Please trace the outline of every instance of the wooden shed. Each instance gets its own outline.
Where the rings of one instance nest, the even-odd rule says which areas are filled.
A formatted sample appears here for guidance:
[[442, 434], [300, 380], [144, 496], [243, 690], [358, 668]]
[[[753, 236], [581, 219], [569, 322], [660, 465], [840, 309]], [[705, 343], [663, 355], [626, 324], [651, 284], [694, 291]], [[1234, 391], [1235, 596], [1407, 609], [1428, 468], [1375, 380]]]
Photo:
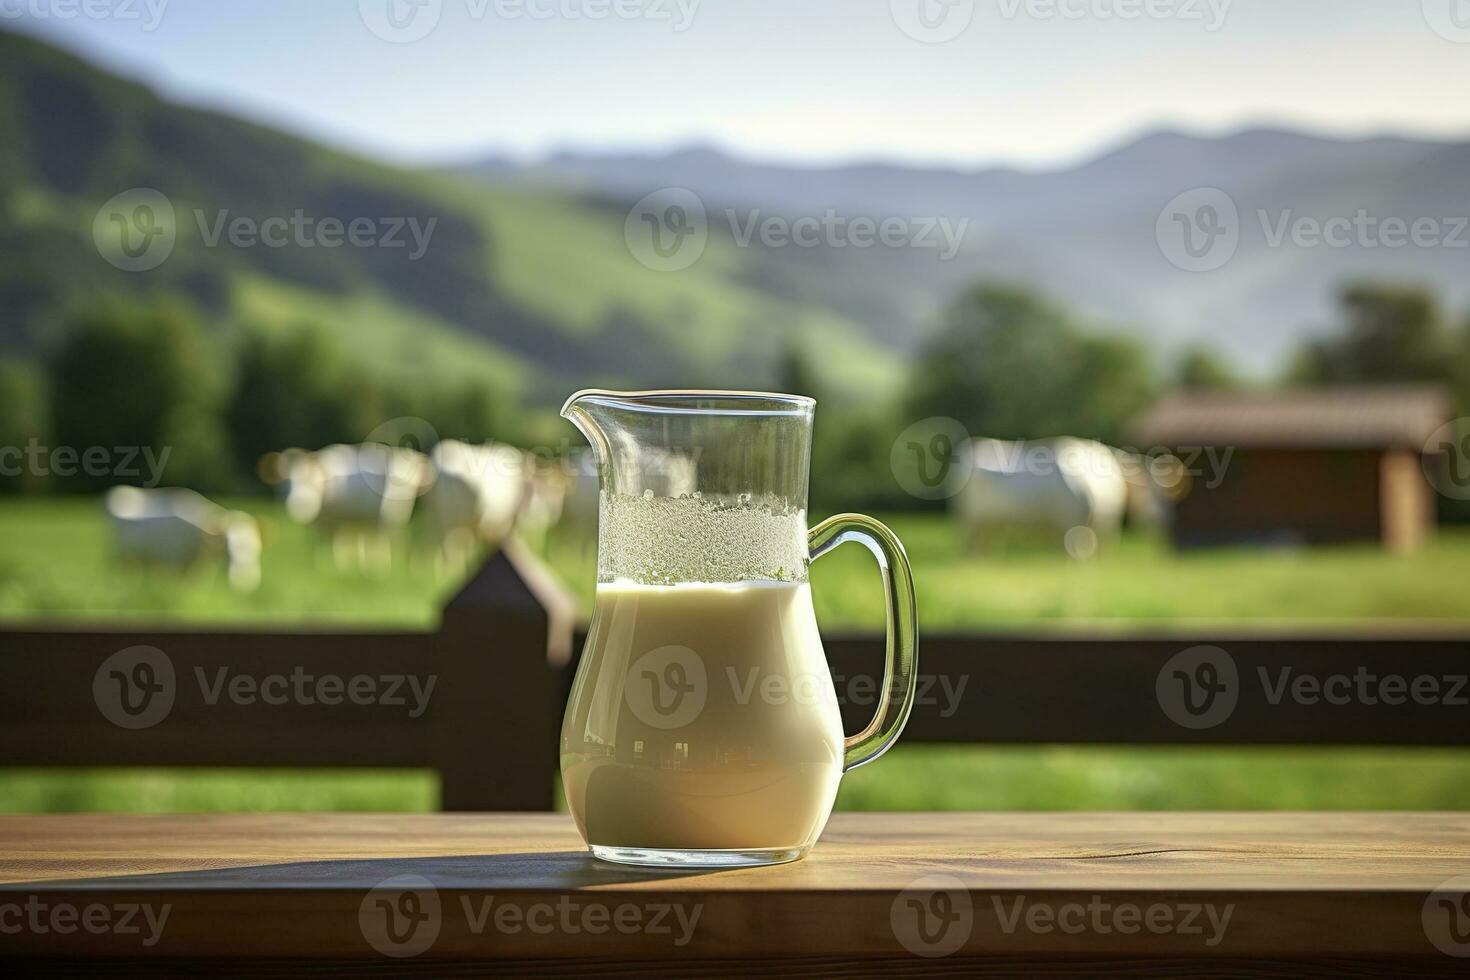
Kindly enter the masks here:
[[1140, 449], [1167, 449], [1183, 459], [1191, 474], [1186, 492], [1176, 504], [1172, 524], [1173, 542], [1181, 548], [1252, 543], [1286, 545], [1378, 540], [1389, 550], [1412, 550], [1432, 533], [1435, 521], [1435, 494], [1422, 469], [1426, 442], [1450, 417], [1450, 399], [1443, 389], [1427, 386], [1365, 386], [1262, 392], [1200, 392], [1176, 395], [1162, 400], [1139, 422], [1135, 433]]

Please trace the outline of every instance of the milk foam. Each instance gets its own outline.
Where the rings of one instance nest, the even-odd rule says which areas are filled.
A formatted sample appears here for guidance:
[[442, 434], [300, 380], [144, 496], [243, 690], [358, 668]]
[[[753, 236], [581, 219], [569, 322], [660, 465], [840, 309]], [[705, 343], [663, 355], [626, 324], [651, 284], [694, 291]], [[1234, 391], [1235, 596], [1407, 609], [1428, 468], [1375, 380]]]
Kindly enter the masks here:
[[804, 509], [791, 507], [781, 498], [744, 495], [728, 500], [707, 498], [698, 493], [677, 497], [660, 497], [647, 490], [642, 496], [602, 492], [599, 503], [598, 576], [599, 583], [626, 582], [650, 585], [665, 585], [684, 582], [805, 581], [809, 562]]

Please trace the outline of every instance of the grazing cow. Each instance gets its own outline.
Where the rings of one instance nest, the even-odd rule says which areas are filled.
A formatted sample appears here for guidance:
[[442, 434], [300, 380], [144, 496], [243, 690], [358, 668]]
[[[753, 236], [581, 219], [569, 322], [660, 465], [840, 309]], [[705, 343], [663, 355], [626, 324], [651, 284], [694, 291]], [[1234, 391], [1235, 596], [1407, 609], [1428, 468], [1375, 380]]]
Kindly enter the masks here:
[[1150, 456], [1115, 450], [1126, 485], [1127, 496], [1126, 515], [1129, 527], [1166, 529], [1172, 519], [1173, 505], [1187, 493], [1190, 482], [1183, 463], [1173, 455]]
[[594, 536], [598, 517], [600, 484], [594, 456], [590, 450], [580, 450], [568, 455], [562, 463], [566, 478], [566, 487], [562, 510], [562, 520], [580, 529], [585, 529]]
[[572, 485], [571, 475], [557, 464], [527, 456], [530, 471], [529, 486], [525, 501], [516, 522], [516, 533], [534, 548], [544, 550], [550, 529], [561, 524], [567, 512], [567, 504]]
[[384, 567], [391, 561], [391, 536], [404, 528], [412, 514], [415, 502], [433, 475], [427, 459], [418, 451], [372, 443], [358, 445], [334, 444], [314, 452], [293, 449], [267, 455], [261, 462], [262, 477], [282, 487], [289, 516], [298, 523], [313, 524], [330, 538], [338, 565], [345, 565], [355, 549], [357, 564]]
[[[1100, 541], [1117, 539], [1127, 501], [1127, 485], [1113, 449], [1096, 442], [1065, 437], [1045, 441], [1011, 442], [982, 438], [971, 440], [962, 452], [960, 464], [966, 467], [967, 481], [951, 502], [954, 513], [970, 533], [972, 542], [983, 542], [986, 531], [1004, 527], [1040, 529], [1077, 558], [1090, 557]], [[1077, 534], [1076, 528], [1086, 529], [1092, 534]]]
[[560, 512], [557, 526], [563, 529], [562, 538], [576, 544], [582, 555], [590, 554], [596, 547], [600, 489], [598, 473], [593, 453], [589, 450], [579, 450], [569, 454], [559, 462], [560, 477], [563, 488]]
[[498, 544], [514, 529], [531, 495], [534, 470], [533, 462], [518, 449], [504, 444], [473, 445], [456, 440], [442, 440], [429, 455], [434, 476], [424, 496], [424, 507], [442, 559], [452, 565], [464, 563], [479, 544]]
[[114, 538], [117, 557], [124, 562], [181, 571], [196, 567], [202, 562], [219, 558], [226, 562], [229, 585], [240, 591], [252, 591], [260, 582], [261, 535], [256, 519], [243, 512], [229, 510], [188, 489], [145, 489], [118, 485], [105, 494], [105, 505]]

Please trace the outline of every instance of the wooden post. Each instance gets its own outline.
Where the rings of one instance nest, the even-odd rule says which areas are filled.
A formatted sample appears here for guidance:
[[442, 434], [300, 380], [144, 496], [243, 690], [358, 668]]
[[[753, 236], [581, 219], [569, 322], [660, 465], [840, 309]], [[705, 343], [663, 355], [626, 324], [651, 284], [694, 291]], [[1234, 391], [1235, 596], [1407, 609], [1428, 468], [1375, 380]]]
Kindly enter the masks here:
[[508, 540], [445, 606], [434, 656], [439, 683], [435, 717], [434, 752], [441, 779], [441, 809], [448, 811], [479, 810], [551, 810], [558, 762], [557, 746], [563, 707], [559, 671], [570, 660], [576, 604], [544, 566], [515, 540]]

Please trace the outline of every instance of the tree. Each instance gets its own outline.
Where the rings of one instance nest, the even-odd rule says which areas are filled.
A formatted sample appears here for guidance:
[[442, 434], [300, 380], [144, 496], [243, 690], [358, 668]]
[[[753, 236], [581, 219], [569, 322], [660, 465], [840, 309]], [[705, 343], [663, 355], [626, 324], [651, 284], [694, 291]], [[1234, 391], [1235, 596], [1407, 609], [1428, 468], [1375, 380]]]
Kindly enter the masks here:
[[840, 411], [818, 411], [816, 419], [812, 451], [811, 505], [813, 513], [829, 513], [850, 510], [873, 510], [912, 508], [917, 502], [895, 480], [891, 471], [890, 450], [903, 429], [893, 405], [844, 406]]
[[1131, 338], [1120, 336], [1093, 336], [1084, 334], [1078, 338], [1078, 368], [1074, 383], [1077, 396], [1076, 417], [1069, 427], [1069, 434], [1090, 436], [1115, 445], [1127, 441], [1127, 428], [1136, 416], [1152, 402], [1157, 388], [1150, 357], [1145, 349]]
[[[63, 341], [47, 363], [55, 444], [83, 454], [89, 447], [102, 447], [112, 455], [124, 450], [150, 451], [160, 460], [166, 450], [165, 482], [208, 489], [230, 483], [227, 442], [219, 418], [220, 374], [213, 350], [193, 318], [182, 307], [105, 304], [85, 313], [68, 323]], [[110, 470], [105, 474], [78, 473], [59, 481], [66, 487], [99, 489], [115, 483], [137, 482], [145, 476]]]
[[1121, 442], [1129, 420], [1149, 402], [1155, 386], [1150, 361], [1143, 349], [1130, 339], [1093, 334], [1078, 328], [1063, 312], [1022, 288], [981, 284], [961, 296], [946, 313], [940, 330], [920, 351], [905, 408], [911, 417], [946, 416], [955, 418], [973, 434], [1006, 439], [1038, 438], [1065, 434]]
[[497, 436], [503, 413], [494, 393], [484, 384], [471, 381], [464, 381], [442, 393], [436, 393], [430, 404], [421, 410], [441, 438], [453, 438], [474, 443], [482, 443]]
[[818, 383], [815, 370], [804, 346], [792, 340], [784, 349], [778, 367], [776, 389], [783, 393], [805, 395], [814, 398], [818, 396]]
[[1425, 288], [1361, 283], [1347, 286], [1340, 295], [1341, 320], [1333, 334], [1306, 344], [1296, 357], [1290, 376], [1291, 380], [1312, 384], [1418, 381], [1454, 381], [1458, 365], [1457, 345], [1445, 326], [1436, 298]]
[[1451, 341], [1452, 347], [1452, 364], [1450, 370], [1450, 380], [1456, 393], [1460, 412], [1470, 411], [1470, 316], [1466, 316], [1460, 328], [1453, 333]]
[[354, 377], [338, 347], [328, 341], [322, 331], [306, 325], [275, 335], [257, 327], [248, 328], [237, 352], [235, 382], [225, 413], [238, 471], [252, 474], [262, 454], [292, 447], [315, 449], [333, 443], [358, 441], [382, 419], [381, 396], [368, 381]]
[[[423, 419], [439, 438], [456, 438], [478, 443], [494, 437], [503, 413], [493, 391], [481, 381], [396, 378], [351, 360], [341, 346], [319, 327], [304, 324], [282, 332], [271, 332], [257, 325], [247, 329], [238, 349], [235, 382], [226, 413], [238, 470], [253, 474], [262, 455], [292, 447], [315, 449], [334, 443], [356, 443], [371, 435], [432, 437], [407, 419]], [[379, 431], [379, 427], [396, 419], [402, 424]], [[427, 452], [433, 445], [416, 445]]]
[[1195, 346], [1187, 350], [1181, 358], [1176, 369], [1176, 381], [1181, 388], [1196, 390], [1219, 389], [1226, 390], [1239, 387], [1239, 380], [1230, 365], [1215, 350], [1202, 346]]
[[31, 472], [24, 455], [33, 439], [39, 446], [46, 443], [45, 423], [47, 408], [43, 379], [40, 373], [33, 365], [16, 362], [2, 362], [0, 366], [0, 491], [33, 490], [41, 485], [41, 474]]

